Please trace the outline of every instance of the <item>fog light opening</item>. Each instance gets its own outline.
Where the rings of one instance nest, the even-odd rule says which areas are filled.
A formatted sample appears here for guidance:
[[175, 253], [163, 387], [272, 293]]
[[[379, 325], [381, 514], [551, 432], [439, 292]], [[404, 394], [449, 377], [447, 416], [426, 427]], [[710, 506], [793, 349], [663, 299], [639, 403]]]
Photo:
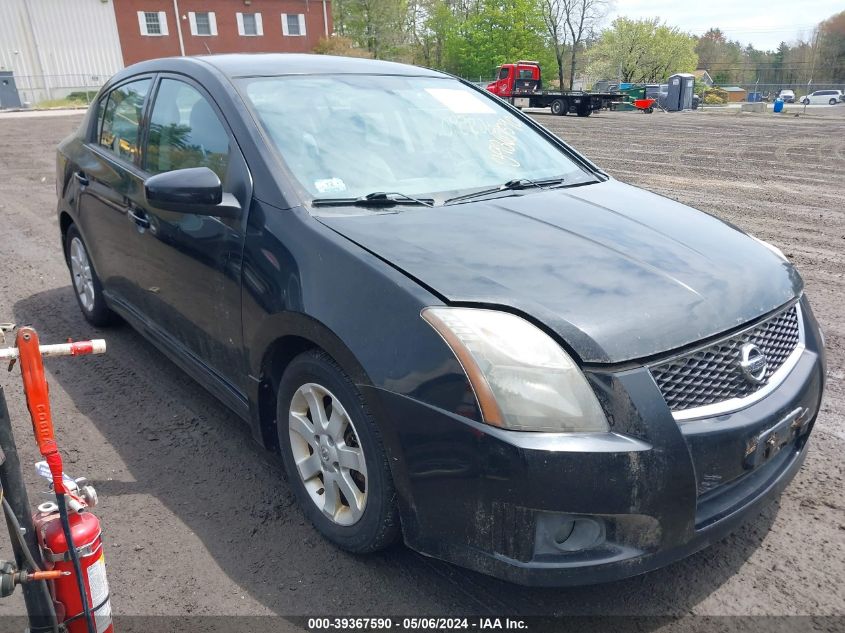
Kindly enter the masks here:
[[591, 548], [603, 541], [603, 527], [598, 521], [588, 518], [571, 518], [560, 524], [553, 537], [555, 546], [562, 551], [575, 552]]

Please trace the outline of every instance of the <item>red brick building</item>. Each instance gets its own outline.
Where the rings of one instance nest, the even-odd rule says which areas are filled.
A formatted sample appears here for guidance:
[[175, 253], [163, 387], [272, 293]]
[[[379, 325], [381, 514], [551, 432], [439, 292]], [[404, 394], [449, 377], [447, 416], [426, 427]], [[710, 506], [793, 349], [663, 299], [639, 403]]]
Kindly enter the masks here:
[[311, 52], [318, 41], [332, 33], [331, 6], [329, 0], [113, 0], [118, 32], [125, 66], [155, 57], [243, 52]]

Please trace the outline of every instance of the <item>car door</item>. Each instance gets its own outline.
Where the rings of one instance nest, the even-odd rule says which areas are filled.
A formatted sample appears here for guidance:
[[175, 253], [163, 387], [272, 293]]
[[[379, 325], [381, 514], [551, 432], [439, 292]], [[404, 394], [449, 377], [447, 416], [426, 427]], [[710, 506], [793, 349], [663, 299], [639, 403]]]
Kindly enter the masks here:
[[184, 77], [163, 74], [159, 77], [150, 110], [143, 165], [146, 176], [187, 168], [208, 167], [220, 177], [225, 191], [234, 194], [244, 211], [240, 218], [233, 219], [161, 210], [146, 203], [138, 212], [150, 228], [144, 234], [143, 282], [149, 319], [171, 344], [214, 378], [220, 380], [237, 393], [244, 387], [245, 375], [241, 333], [240, 274], [246, 215], [251, 197], [251, 181], [246, 163], [217, 106], [208, 93], [196, 83]]
[[496, 93], [500, 96], [509, 96], [511, 93], [509, 85], [509, 81], [510, 71], [508, 67], [501, 67], [497, 80]]
[[76, 219], [98, 275], [110, 300], [136, 312], [142, 311], [143, 293], [138, 287], [137, 264], [142, 246], [139, 231], [131, 216], [131, 207], [143, 201], [143, 175], [140, 169], [140, 132], [149, 93], [153, 83], [152, 76], [131, 79], [113, 88], [103, 96], [98, 104], [98, 115], [96, 124], [90, 132], [73, 174], [79, 193], [77, 197]]

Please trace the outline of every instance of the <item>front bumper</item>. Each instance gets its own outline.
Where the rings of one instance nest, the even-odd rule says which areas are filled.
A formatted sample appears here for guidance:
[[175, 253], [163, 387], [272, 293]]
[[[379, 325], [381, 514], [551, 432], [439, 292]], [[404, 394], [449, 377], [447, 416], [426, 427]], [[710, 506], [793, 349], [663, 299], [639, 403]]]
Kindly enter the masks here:
[[[719, 540], [781, 491], [801, 468], [824, 386], [824, 355], [816, 323], [806, 305], [806, 351], [779, 388], [749, 408], [714, 418], [682, 423], [675, 422], [648, 370], [642, 368], [619, 372], [587, 374], [611, 420], [613, 434], [573, 435], [503, 431], [387, 391], [369, 387], [366, 398], [377, 407], [380, 419], [391, 420], [390, 430], [383, 434], [399, 495], [405, 541], [421, 553], [520, 584], [560, 586], [605, 582], [647, 572], [687, 556]], [[780, 451], [750, 463], [746, 453], [750, 438], [758, 437], [797, 409], [803, 412], [804, 422]], [[556, 528], [584, 519], [598, 527], [599, 535], [580, 549], [555, 544]]]

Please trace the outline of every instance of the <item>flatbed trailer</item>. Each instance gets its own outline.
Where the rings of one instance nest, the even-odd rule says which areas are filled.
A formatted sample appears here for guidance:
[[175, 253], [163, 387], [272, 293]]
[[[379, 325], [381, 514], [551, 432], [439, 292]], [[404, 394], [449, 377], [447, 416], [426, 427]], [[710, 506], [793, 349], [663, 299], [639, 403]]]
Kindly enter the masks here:
[[503, 64], [496, 69], [496, 79], [486, 86], [486, 90], [508, 101], [517, 108], [551, 108], [552, 114], [561, 115], [573, 113], [581, 117], [589, 116], [593, 111], [608, 107], [614, 101], [621, 100], [623, 94], [610, 92], [560, 91], [550, 91], [542, 89], [541, 69], [538, 63], [533, 61], [519, 61], [515, 63]]
[[567, 91], [563, 92], [549, 91], [540, 91], [538, 92], [515, 92], [509, 97], [504, 98], [515, 106], [521, 108], [550, 108], [553, 115], [564, 115], [572, 113], [582, 117], [589, 116], [594, 111], [609, 107], [612, 102], [621, 99], [622, 95], [618, 93], [605, 93], [578, 91]]

